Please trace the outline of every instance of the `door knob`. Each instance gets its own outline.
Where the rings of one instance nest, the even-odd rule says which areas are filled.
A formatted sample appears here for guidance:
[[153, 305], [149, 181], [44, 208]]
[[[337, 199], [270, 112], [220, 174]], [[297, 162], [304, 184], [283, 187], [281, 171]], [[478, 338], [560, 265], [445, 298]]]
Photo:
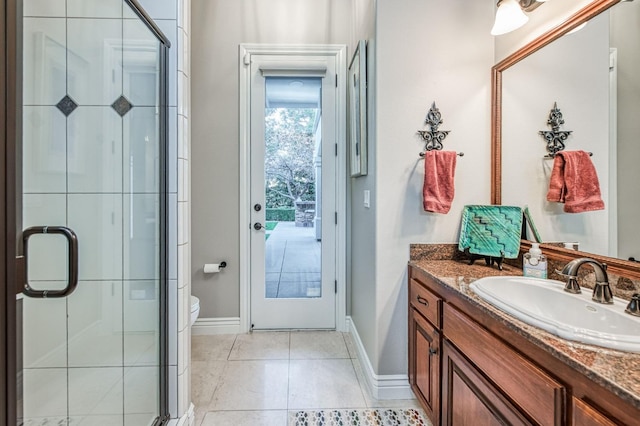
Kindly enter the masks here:
[[253, 225], [253, 228], [258, 231], [264, 229], [264, 227], [261, 223], [257, 222]]

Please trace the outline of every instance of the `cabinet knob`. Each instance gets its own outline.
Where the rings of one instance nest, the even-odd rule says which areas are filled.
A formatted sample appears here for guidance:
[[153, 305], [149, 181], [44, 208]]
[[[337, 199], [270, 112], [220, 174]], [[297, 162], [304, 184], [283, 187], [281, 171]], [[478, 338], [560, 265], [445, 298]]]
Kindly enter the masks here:
[[423, 305], [428, 307], [429, 306], [429, 302], [425, 299], [418, 295], [417, 298], [418, 303], [422, 304]]
[[437, 348], [429, 348], [429, 353], [430, 355], [434, 355], [437, 354], [438, 351]]

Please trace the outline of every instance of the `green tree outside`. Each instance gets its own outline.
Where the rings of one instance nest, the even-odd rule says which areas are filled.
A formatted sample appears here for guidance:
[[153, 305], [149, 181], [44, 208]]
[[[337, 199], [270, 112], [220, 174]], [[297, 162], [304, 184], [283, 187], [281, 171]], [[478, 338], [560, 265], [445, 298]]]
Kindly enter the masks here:
[[315, 146], [314, 127], [318, 110], [311, 108], [267, 108], [265, 120], [265, 172], [266, 208], [294, 207], [295, 200], [310, 201], [315, 200], [315, 183], [314, 152]]

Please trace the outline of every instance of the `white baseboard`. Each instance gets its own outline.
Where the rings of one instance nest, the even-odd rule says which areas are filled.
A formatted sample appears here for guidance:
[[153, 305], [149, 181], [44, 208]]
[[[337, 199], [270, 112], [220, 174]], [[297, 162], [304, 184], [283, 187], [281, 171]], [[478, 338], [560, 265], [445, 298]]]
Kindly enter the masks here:
[[356, 347], [358, 359], [360, 363], [370, 393], [373, 398], [381, 400], [413, 399], [415, 397], [410, 387], [407, 375], [378, 375], [375, 372], [358, 333], [355, 325], [350, 316], [347, 320], [348, 329], [353, 338]]
[[199, 318], [191, 327], [191, 331], [192, 335], [207, 335], [230, 334], [240, 334], [240, 317], [231, 317], [229, 318]]

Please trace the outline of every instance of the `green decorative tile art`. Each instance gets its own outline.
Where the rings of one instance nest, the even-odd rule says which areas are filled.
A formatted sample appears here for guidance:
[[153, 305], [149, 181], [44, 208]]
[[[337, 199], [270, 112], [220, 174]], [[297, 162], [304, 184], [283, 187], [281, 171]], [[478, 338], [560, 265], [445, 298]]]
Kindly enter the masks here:
[[470, 205], [463, 208], [459, 246], [459, 251], [468, 251], [469, 253], [484, 256], [511, 258], [517, 258], [519, 253], [522, 222], [522, 208], [513, 206], [502, 206]]

